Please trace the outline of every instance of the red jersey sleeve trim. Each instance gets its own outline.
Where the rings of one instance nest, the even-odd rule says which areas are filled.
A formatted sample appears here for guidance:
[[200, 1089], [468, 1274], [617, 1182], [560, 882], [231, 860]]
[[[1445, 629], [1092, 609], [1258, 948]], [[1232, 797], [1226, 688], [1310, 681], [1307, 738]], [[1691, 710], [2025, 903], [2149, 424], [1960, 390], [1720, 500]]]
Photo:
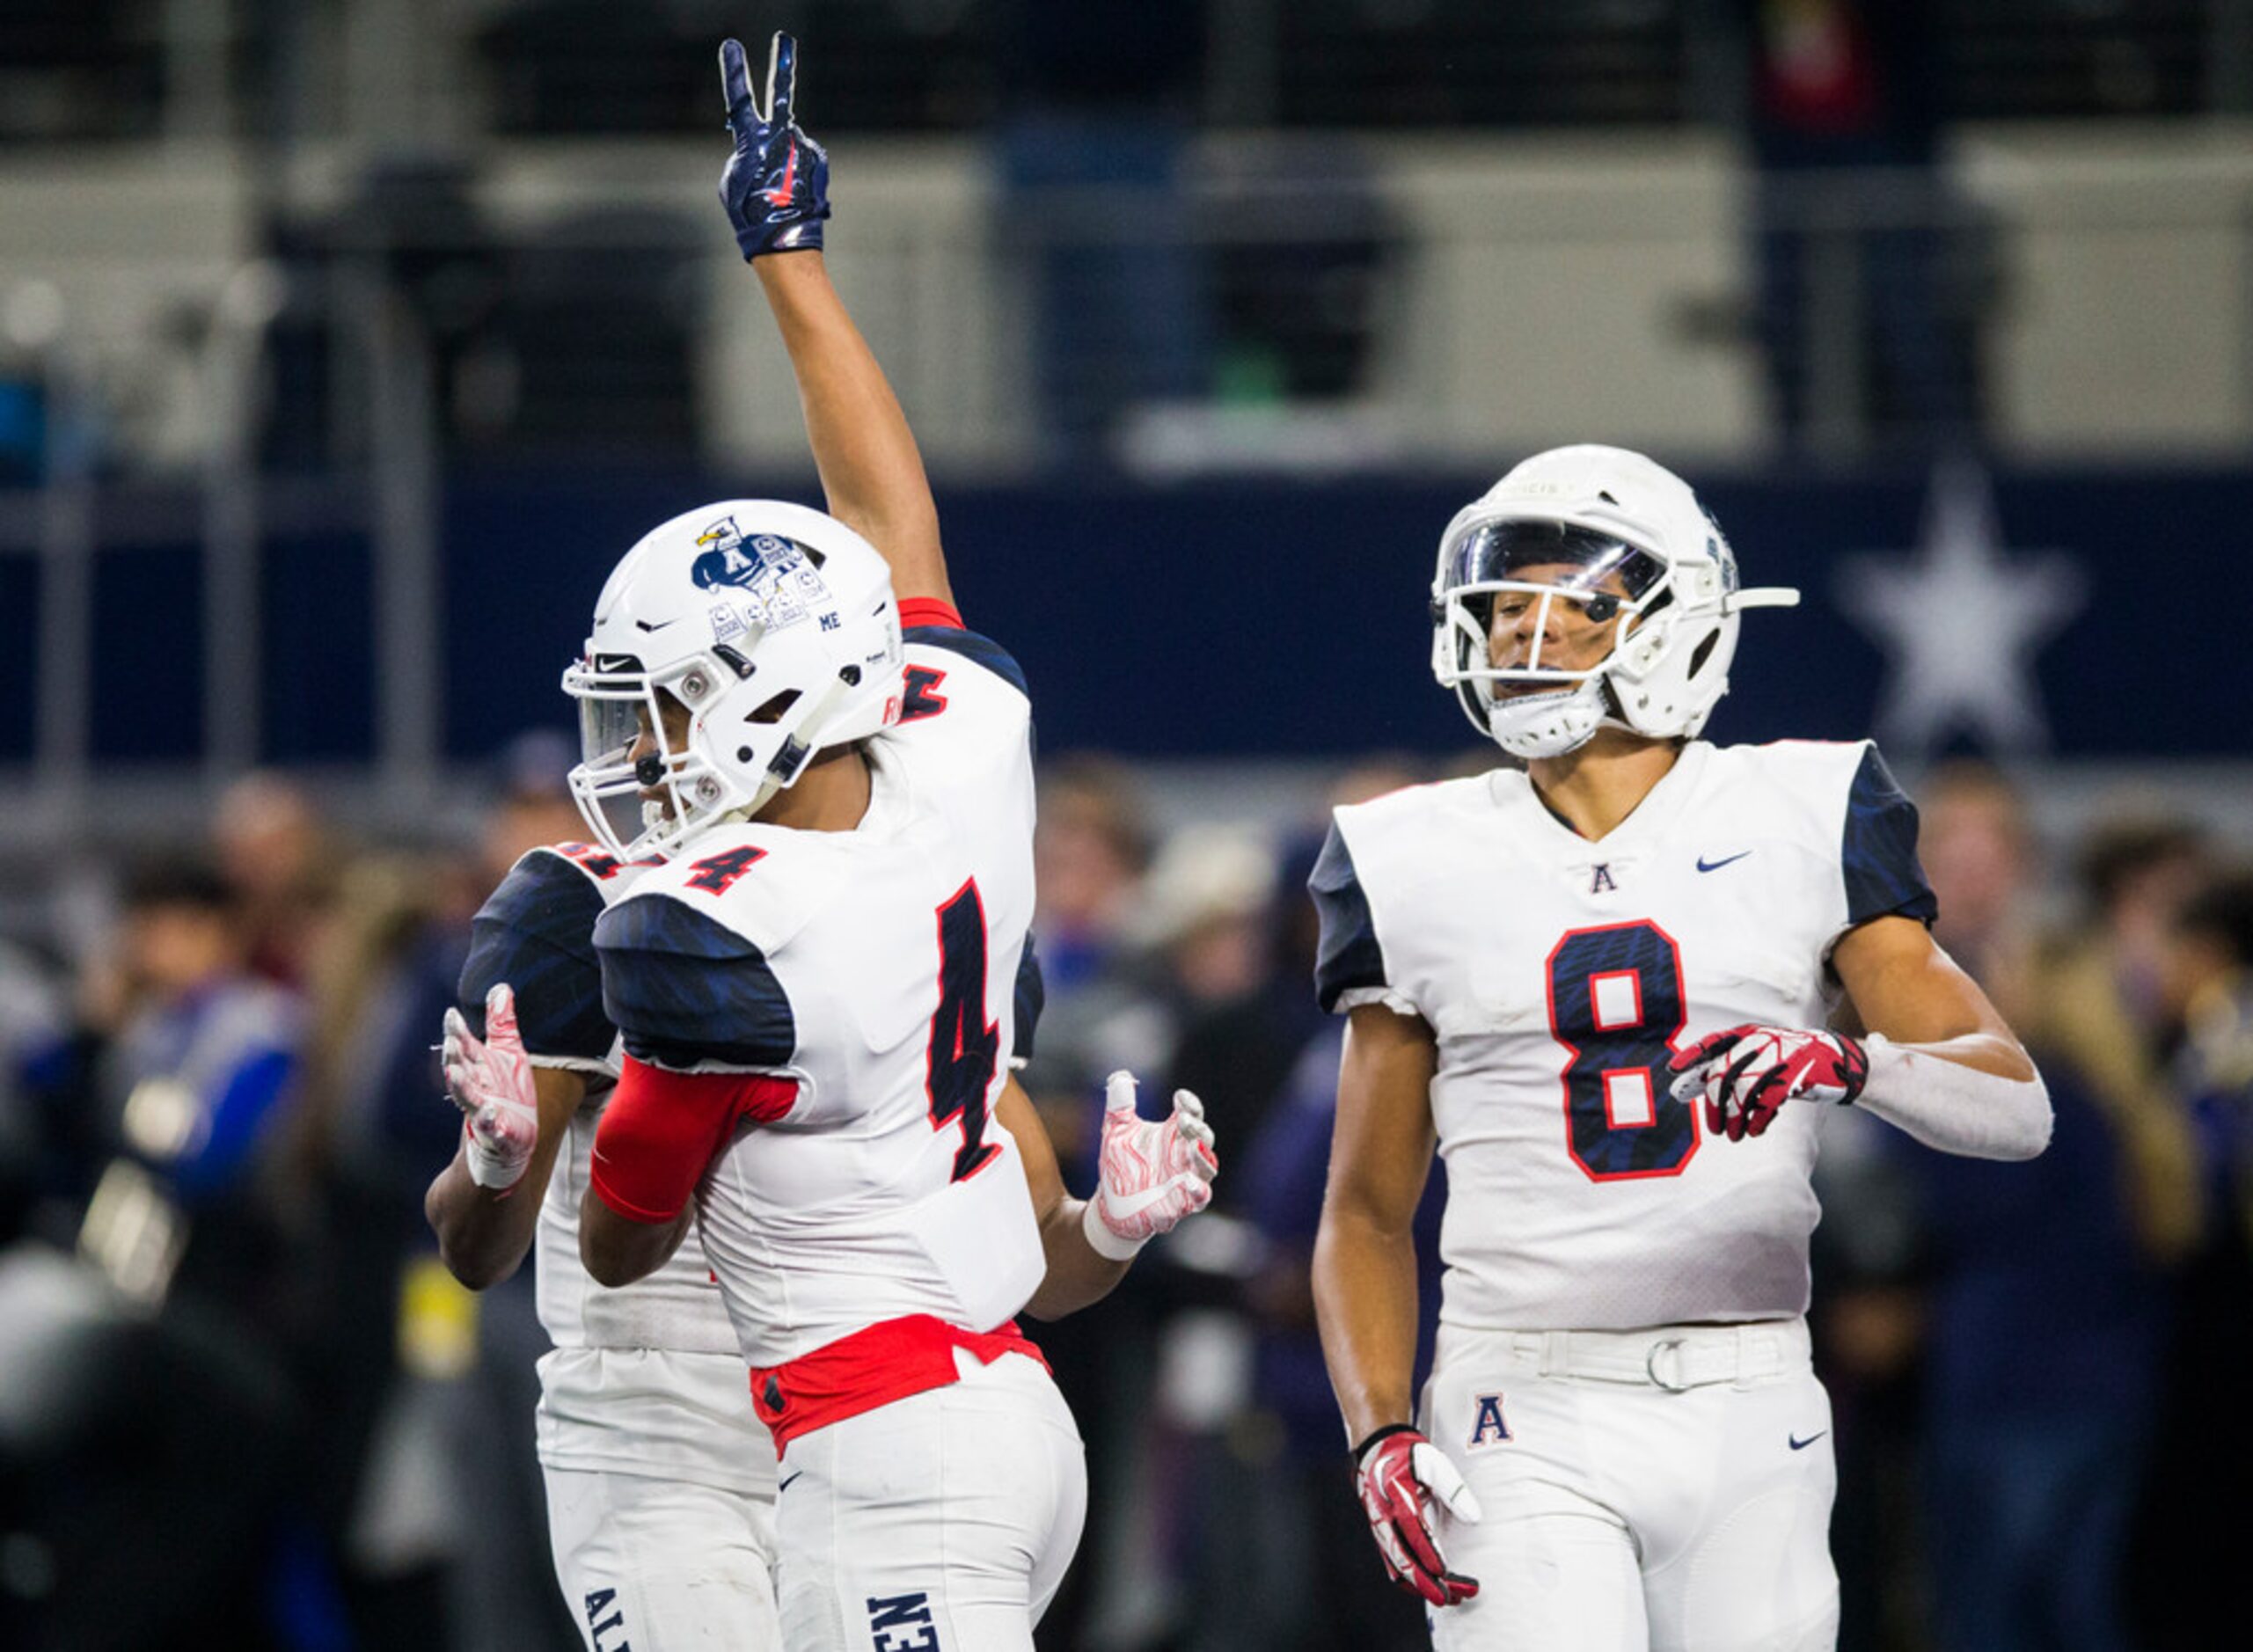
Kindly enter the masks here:
[[627, 1057], [617, 1088], [603, 1115], [591, 1156], [590, 1187], [619, 1216], [644, 1224], [670, 1221], [682, 1211], [707, 1166], [728, 1144], [741, 1124], [772, 1122], [786, 1115], [796, 1097], [796, 1082], [771, 1075], [740, 1073], [680, 1073]]
[[938, 625], [958, 629], [964, 629], [962, 618], [955, 606], [942, 599], [929, 597], [903, 598], [899, 604], [900, 621], [903, 629], [918, 626]]

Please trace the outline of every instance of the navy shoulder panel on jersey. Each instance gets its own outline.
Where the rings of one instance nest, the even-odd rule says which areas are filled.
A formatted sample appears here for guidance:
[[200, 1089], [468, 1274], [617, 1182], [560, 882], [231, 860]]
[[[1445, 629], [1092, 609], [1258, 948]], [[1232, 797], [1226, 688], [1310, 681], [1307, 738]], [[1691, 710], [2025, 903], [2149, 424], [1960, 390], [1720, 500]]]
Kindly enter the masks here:
[[903, 642], [921, 644], [955, 652], [984, 668], [1030, 698], [1022, 671], [1014, 658], [993, 640], [965, 629], [943, 625], [918, 625], [903, 629]]
[[735, 1067], [767, 1068], [788, 1065], [796, 1052], [794, 1018], [786, 995], [761, 949], [716, 921], [668, 895], [655, 894], [626, 900], [607, 912], [596, 927], [604, 1007], [633, 1057], [681, 1070], [707, 1060]]
[[1017, 1062], [1029, 1061], [1035, 1053], [1035, 1029], [1045, 1003], [1045, 984], [1034, 938], [1028, 932], [1014, 984], [1014, 1034], [1012, 1057]]
[[1937, 916], [1937, 903], [1917, 857], [1918, 815], [1914, 805], [1898, 786], [1874, 743], [1867, 749], [1850, 787], [1840, 853], [1850, 926], [1896, 913], [1931, 924]]
[[588, 875], [559, 856], [534, 852], [518, 862], [473, 919], [471, 947], [457, 987], [459, 1007], [474, 1031], [483, 1037], [485, 998], [492, 987], [505, 981], [514, 990], [523, 1046], [533, 1056], [601, 1061], [610, 1055], [615, 1034], [603, 1009], [602, 977], [593, 937], [604, 904]]
[[1341, 994], [1350, 989], [1386, 987], [1390, 984], [1381, 947], [1376, 936], [1369, 903], [1342, 834], [1334, 820], [1307, 884], [1320, 919], [1320, 939], [1315, 974], [1316, 991], [1324, 1012], [1333, 1011]]

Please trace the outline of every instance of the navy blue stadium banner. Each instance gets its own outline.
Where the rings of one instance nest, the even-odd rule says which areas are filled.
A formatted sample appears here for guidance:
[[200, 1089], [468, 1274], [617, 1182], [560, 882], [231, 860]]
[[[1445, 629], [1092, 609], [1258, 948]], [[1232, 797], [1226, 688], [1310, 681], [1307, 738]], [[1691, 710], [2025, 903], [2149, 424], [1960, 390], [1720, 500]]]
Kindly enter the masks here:
[[[1691, 477], [1734, 545], [1747, 585], [1796, 584], [1803, 605], [1745, 616], [1732, 688], [1708, 731], [1723, 740], [1878, 735], [1903, 767], [1951, 750], [2089, 756], [2253, 756], [2253, 725], [2238, 714], [2253, 674], [2237, 618], [2253, 504], [2253, 471], [2001, 471], [1964, 464], [1841, 478]], [[1136, 757], [1340, 757], [1377, 749], [1459, 750], [1475, 737], [1429, 674], [1428, 591], [1440, 530], [1491, 478], [1443, 481], [1212, 482], [1174, 487], [948, 489], [940, 502], [954, 581], [968, 623], [1009, 647], [1029, 676], [1044, 749], [1098, 746]], [[757, 490], [712, 479], [457, 480], [447, 508], [449, 749], [461, 757], [487, 754], [527, 725], [570, 721], [556, 684], [610, 565], [645, 528], [699, 501]]]
[[[1796, 585], [1803, 606], [1745, 614], [1729, 696], [1708, 730], [1721, 740], [1876, 735], [1905, 772], [1949, 751], [2103, 757], [2253, 757], [2243, 574], [2253, 523], [2253, 469], [1991, 471], [1969, 464], [1847, 475], [1691, 475], [1733, 544], [1747, 585]], [[947, 488], [940, 502], [955, 583], [968, 623], [1009, 648], [1028, 673], [1044, 751], [1094, 746], [1139, 757], [1344, 757], [1377, 749], [1458, 753], [1477, 738], [1430, 675], [1429, 587], [1440, 530], [1493, 477], [1211, 482], [1159, 489], [1130, 486]], [[583, 641], [595, 599], [613, 562], [650, 526], [696, 504], [764, 491], [744, 479], [640, 470], [456, 474], [444, 493], [441, 614], [428, 647], [443, 683], [443, 749], [454, 759], [485, 759], [528, 727], [576, 726], [558, 679]], [[378, 696], [372, 548], [356, 532], [266, 545], [263, 745], [270, 762], [353, 763], [374, 757]], [[166, 544], [106, 545], [95, 567], [101, 660], [132, 662], [98, 678], [91, 707], [97, 762], [194, 762], [205, 734], [199, 547], [175, 531]], [[38, 614], [35, 559], [0, 554], [0, 650], [1, 761], [31, 757]], [[802, 479], [777, 491], [818, 504]]]

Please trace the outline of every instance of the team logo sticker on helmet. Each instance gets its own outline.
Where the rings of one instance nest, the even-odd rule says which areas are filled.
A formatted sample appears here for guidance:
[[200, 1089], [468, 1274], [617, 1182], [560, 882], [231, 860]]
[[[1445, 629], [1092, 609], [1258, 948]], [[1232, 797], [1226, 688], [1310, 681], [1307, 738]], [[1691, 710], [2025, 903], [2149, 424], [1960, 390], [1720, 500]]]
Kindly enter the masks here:
[[[695, 545], [706, 547], [694, 559], [690, 573], [696, 586], [707, 589], [728, 588], [743, 591], [745, 612], [769, 630], [782, 630], [806, 619], [809, 614], [831, 603], [830, 594], [813, 558], [796, 542], [772, 533], [744, 537], [732, 515], [713, 523], [696, 537]], [[715, 641], [718, 621], [715, 609]]]

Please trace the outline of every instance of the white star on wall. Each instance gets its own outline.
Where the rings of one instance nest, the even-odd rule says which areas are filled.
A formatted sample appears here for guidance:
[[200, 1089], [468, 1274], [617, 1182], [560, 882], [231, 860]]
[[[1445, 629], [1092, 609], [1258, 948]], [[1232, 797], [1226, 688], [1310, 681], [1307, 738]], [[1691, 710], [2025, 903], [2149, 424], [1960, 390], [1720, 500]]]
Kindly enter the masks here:
[[1835, 585], [1844, 614], [1884, 648], [1890, 666], [1876, 718], [1876, 734], [1890, 751], [1928, 757], [1950, 733], [1968, 733], [1997, 755], [2044, 748], [2049, 737], [2032, 664], [2041, 647], [2080, 611], [2087, 598], [2086, 581], [2072, 558], [2053, 550], [2008, 558], [1998, 529], [1990, 482], [1979, 465], [1957, 460], [1935, 467], [1920, 545], [1915, 553], [1867, 552], [1847, 559]]

